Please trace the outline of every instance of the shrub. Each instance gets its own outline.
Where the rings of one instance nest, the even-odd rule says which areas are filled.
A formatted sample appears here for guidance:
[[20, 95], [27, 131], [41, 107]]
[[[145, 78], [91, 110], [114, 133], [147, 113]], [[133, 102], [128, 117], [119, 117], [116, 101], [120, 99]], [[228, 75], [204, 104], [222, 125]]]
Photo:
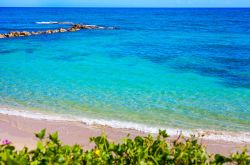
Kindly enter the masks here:
[[198, 164], [229, 164], [250, 165], [250, 158], [245, 149], [240, 153], [233, 154], [228, 157], [219, 154], [213, 155], [209, 155], [203, 147], [198, 142], [196, 137], [192, 136], [189, 138], [180, 137], [174, 141], [168, 142], [168, 136], [165, 131], [160, 130], [158, 136], [154, 138], [151, 134], [145, 137], [138, 136], [133, 139], [126, 137], [123, 142], [118, 144], [109, 141], [105, 135], [90, 138], [90, 141], [95, 143], [95, 147], [93, 149], [85, 150], [79, 145], [67, 146], [69, 145], [63, 145], [58, 138], [58, 133], [56, 132], [49, 135], [48, 138], [45, 138], [46, 132], [44, 128], [42, 131], [36, 134], [38, 141], [35, 149], [30, 150], [26, 147], [19, 151], [18, 152], [12, 144], [8, 140], [4, 140], [2, 145], [0, 147], [0, 164], [12, 165], [19, 164], [24, 165], [28, 164], [33, 165], [56, 164], [66, 164], [79, 165], [84, 164], [89, 165], [124, 164], [152, 165], [175, 164], [181, 165]]

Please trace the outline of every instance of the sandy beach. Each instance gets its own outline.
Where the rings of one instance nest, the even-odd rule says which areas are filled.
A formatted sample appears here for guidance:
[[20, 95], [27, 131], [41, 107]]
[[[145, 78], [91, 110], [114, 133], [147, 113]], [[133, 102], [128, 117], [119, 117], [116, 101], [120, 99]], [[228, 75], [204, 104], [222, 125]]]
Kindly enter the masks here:
[[[58, 131], [60, 138], [64, 144], [72, 145], [76, 143], [84, 146], [85, 150], [94, 146], [89, 143], [89, 138], [93, 136], [97, 136], [105, 132], [110, 140], [118, 142], [124, 137], [130, 134], [131, 137], [134, 137], [138, 135], [146, 135], [145, 133], [134, 130], [126, 129], [121, 129], [113, 128], [105, 126], [97, 125], [87, 125], [83, 123], [79, 122], [69, 121], [53, 121], [41, 119], [41, 120], [11, 115], [0, 114], [0, 139], [7, 139], [11, 140], [14, 145], [20, 150], [23, 146], [34, 147], [36, 144], [36, 139], [34, 133], [39, 131], [44, 128], [46, 128], [48, 132], [53, 132]], [[212, 140], [200, 139], [200, 143], [206, 147], [208, 152], [213, 154], [218, 153], [228, 155], [237, 151], [240, 151], [244, 146], [250, 149], [250, 143], [246, 142], [245, 143], [239, 142], [240, 143], [223, 140]], [[172, 136], [171, 139], [175, 139], [175, 136]]]
[[0, 7], [0, 164], [167, 164], [250, 164], [250, 23], [250, 1], [242, 0], [219, 0], [215, 3], [191, 0], [187, 1], [152, 1], [128, 0], [120, 2], [108, 0], [104, 2], [79, 0], [71, 1], [62, 0], [54, 2], [47, 0], [25, 1], [9, 0], [0, 0]]

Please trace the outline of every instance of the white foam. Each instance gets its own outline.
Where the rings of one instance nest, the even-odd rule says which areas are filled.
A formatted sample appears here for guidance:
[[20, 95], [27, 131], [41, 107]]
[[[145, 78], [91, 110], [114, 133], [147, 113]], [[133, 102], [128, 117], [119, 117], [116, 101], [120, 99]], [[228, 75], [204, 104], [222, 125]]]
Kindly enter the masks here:
[[96, 27], [98, 25], [87, 24], [84, 26], [91, 26]]
[[94, 125], [94, 124], [113, 127], [113, 128], [128, 129], [132, 129], [148, 133], [152, 133], [154, 134], [158, 133], [159, 128], [160, 130], [166, 130], [168, 134], [173, 136], [177, 135], [181, 132], [184, 136], [194, 135], [198, 136], [199, 135], [204, 135], [203, 139], [210, 140], [220, 140], [241, 143], [250, 143], [250, 132], [228, 132], [224, 131], [204, 130], [185, 130], [169, 128], [159, 127], [155, 127], [149, 126], [145, 124], [141, 124], [132, 122], [128, 122], [115, 120], [111, 120], [99, 119], [79, 117], [72, 116], [66, 115], [51, 114], [47, 114], [39, 112], [34, 112], [22, 110], [13, 109], [13, 108], [0, 107], [0, 112], [1, 114], [17, 116], [28, 118], [30, 118], [40, 120], [61, 121], [78, 121], [84, 123], [88, 125]]
[[49, 21], [45, 22], [47, 21], [44, 21], [40, 22], [36, 22], [36, 24], [74, 24], [71, 22], [59, 22], [53, 21]]

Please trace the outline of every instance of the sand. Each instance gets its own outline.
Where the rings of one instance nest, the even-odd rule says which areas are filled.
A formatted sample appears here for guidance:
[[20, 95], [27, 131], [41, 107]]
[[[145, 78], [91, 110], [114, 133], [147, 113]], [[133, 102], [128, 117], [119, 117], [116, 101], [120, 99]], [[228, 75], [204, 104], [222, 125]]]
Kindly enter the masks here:
[[[109, 139], [116, 142], [120, 141], [129, 134], [132, 138], [138, 135], [146, 135], [146, 133], [130, 129], [121, 129], [113, 128], [105, 126], [97, 125], [87, 125], [83, 123], [75, 121], [54, 121], [42, 119], [41, 120], [11, 115], [6, 115], [0, 114], [0, 139], [7, 139], [11, 141], [15, 145], [17, 149], [21, 149], [25, 146], [32, 148], [36, 146], [36, 139], [34, 135], [35, 132], [39, 132], [41, 129], [46, 128], [48, 132], [52, 132], [59, 131], [59, 136], [63, 143], [66, 144], [72, 145], [76, 143], [82, 145], [86, 150], [94, 146], [89, 142], [89, 138], [91, 137], [100, 135], [105, 132]], [[232, 142], [224, 140], [210, 140], [200, 139], [200, 143], [206, 147], [208, 152], [213, 154], [220, 153], [218, 154], [228, 155], [237, 151], [241, 151], [244, 146], [250, 150], [250, 143], [246, 142], [242, 143]], [[174, 136], [170, 139], [175, 139], [176, 137]]]

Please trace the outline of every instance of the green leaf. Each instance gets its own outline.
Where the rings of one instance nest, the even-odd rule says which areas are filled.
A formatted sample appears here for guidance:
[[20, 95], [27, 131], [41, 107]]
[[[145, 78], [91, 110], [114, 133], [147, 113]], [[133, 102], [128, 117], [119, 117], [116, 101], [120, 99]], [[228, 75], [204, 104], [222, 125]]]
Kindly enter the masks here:
[[58, 143], [59, 141], [58, 136], [58, 132], [54, 132], [56, 133], [53, 133], [49, 135], [49, 139], [55, 143]]
[[43, 153], [47, 152], [46, 151], [45, 147], [44, 147], [42, 142], [40, 141], [38, 141], [37, 144], [37, 149], [38, 149]]
[[42, 129], [40, 132], [35, 134], [35, 136], [41, 140], [44, 139], [46, 133], [46, 129]]

